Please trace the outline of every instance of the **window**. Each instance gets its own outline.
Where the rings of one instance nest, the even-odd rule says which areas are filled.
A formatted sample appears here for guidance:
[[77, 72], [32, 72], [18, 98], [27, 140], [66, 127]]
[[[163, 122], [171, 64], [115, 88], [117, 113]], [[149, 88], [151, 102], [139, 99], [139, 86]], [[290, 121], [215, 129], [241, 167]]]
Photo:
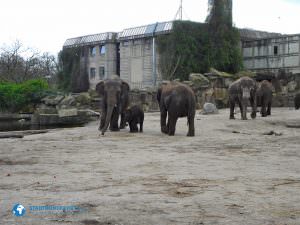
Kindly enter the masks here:
[[100, 55], [104, 55], [106, 51], [105, 45], [100, 45], [99, 48], [99, 53]]
[[95, 78], [96, 72], [96, 68], [90, 68], [90, 80], [96, 79]]
[[274, 55], [278, 55], [278, 46], [274, 46]]
[[100, 66], [99, 69], [99, 76], [100, 80], [103, 80], [105, 76], [105, 67], [104, 66]]
[[96, 49], [93, 45], [93, 47], [90, 47], [90, 54], [91, 56], [95, 56], [96, 54]]
[[127, 47], [125, 46], [129, 46], [129, 42], [128, 41], [124, 41], [122, 44], [122, 46]]

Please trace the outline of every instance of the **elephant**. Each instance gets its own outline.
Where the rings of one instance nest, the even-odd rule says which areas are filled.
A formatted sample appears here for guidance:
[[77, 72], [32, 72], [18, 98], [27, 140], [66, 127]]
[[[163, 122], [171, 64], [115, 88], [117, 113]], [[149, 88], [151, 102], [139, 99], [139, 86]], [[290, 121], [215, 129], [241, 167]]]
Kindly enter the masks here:
[[[159, 104], [160, 112], [160, 118], [161, 132], [167, 134], [171, 136], [175, 135], [176, 122], [179, 117], [187, 117], [188, 131], [187, 136], [195, 136], [195, 132], [194, 121], [196, 104], [195, 95], [192, 89], [188, 86], [179, 82], [175, 81], [170, 82], [165, 84], [162, 84], [158, 90], [157, 95], [157, 99]], [[166, 118], [168, 119], [167, 124], [166, 123]]]
[[129, 124], [130, 130], [130, 132], [138, 132], [138, 129], [137, 124], [139, 124], [139, 131], [142, 132], [143, 132], [144, 113], [143, 109], [140, 106], [136, 105], [134, 105], [126, 109], [125, 114], [125, 122]]
[[266, 80], [264, 80], [258, 84], [257, 93], [257, 106], [261, 106], [261, 116], [264, 117], [271, 115], [272, 96], [272, 92], [273, 88], [272, 83]]
[[252, 109], [251, 118], [254, 119], [256, 118], [256, 89], [257, 89], [256, 85], [256, 81], [249, 77], [242, 77], [232, 83], [229, 87], [228, 93], [229, 95], [230, 117], [230, 119], [235, 119], [234, 114], [234, 112], [235, 104], [238, 103], [241, 113], [241, 119], [243, 120], [247, 120], [247, 108], [248, 100], [250, 100], [250, 102]]
[[[130, 89], [128, 83], [122, 80], [116, 75], [111, 78], [101, 81], [96, 85], [96, 90], [99, 95], [103, 97], [101, 108], [102, 111], [101, 116], [99, 129], [103, 136], [110, 124], [110, 131], [119, 131], [119, 129], [125, 128], [125, 117], [124, 113], [129, 103], [129, 91]], [[120, 127], [118, 126], [119, 116], [121, 115]]]
[[295, 95], [294, 102], [295, 108], [297, 111], [300, 107], [300, 93], [298, 93]]

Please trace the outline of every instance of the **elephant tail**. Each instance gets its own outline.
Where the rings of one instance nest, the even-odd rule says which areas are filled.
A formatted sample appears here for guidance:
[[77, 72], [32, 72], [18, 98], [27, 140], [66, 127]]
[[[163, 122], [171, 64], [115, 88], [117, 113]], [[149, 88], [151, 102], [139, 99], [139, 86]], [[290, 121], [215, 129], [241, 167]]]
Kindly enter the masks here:
[[193, 98], [189, 100], [188, 103], [188, 115], [187, 124], [189, 127], [191, 119], [195, 116], [195, 106], [196, 108], [195, 103], [195, 98]]

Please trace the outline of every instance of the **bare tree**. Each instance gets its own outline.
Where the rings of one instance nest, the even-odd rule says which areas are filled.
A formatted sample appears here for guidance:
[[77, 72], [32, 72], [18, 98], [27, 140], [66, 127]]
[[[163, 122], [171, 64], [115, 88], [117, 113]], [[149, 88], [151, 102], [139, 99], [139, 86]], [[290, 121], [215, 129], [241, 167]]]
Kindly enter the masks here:
[[10, 45], [3, 45], [0, 49], [0, 81], [22, 82], [29, 79], [38, 78], [45, 78], [50, 79], [55, 76], [57, 66], [56, 62], [56, 58], [48, 53], [44, 53], [42, 54], [38, 51], [28, 47], [24, 47], [22, 43], [18, 40]]

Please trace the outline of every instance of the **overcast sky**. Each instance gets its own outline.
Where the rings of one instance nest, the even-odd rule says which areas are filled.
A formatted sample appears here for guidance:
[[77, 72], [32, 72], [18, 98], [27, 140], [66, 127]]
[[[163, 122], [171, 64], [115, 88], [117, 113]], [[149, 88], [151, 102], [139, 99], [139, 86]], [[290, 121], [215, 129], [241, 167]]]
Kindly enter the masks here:
[[[55, 54], [61, 49], [64, 42], [67, 38], [76, 37], [91, 34], [112, 31], [117, 32], [127, 28], [158, 22], [173, 20], [178, 9], [180, 0], [150, 0], [146, 1], [142, 0], [84, 0], [86, 1], [72, 0], [2, 0], [0, 10], [0, 46], [19, 40], [26, 46], [32, 47], [44, 52], [49, 52]], [[233, 0], [233, 21], [236, 26], [242, 28], [250, 28], [261, 30], [291, 34], [292, 33], [300, 33], [300, 0]], [[184, 19], [201, 22], [204, 22], [207, 14], [207, 0], [183, 0], [183, 12]]]

